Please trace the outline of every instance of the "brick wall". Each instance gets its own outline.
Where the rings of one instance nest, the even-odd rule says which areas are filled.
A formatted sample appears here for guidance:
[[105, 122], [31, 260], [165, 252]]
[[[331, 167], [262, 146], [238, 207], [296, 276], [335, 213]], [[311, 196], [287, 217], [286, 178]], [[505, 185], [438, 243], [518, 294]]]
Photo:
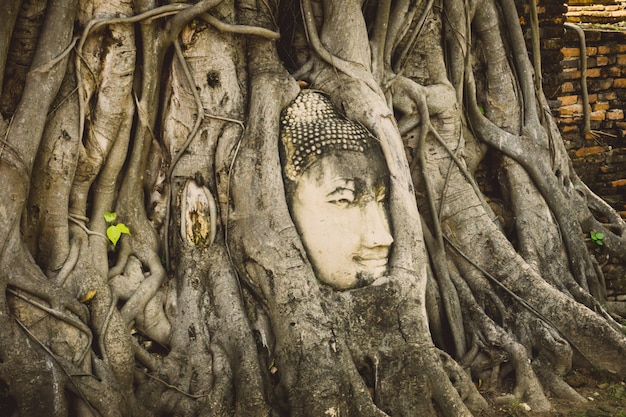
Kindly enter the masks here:
[[625, 117], [626, 103], [626, 31], [586, 29], [587, 81], [591, 133], [585, 134], [581, 90], [580, 50], [578, 36], [574, 30], [567, 30], [563, 39], [561, 83], [553, 110], [574, 166], [581, 177], [594, 191], [600, 195], [619, 211], [626, 213], [626, 121]]
[[[626, 217], [626, 120], [624, 116], [626, 109], [626, 0], [570, 0], [569, 5], [552, 0], [536, 0], [539, 23], [542, 69], [542, 85], [549, 104], [558, 124], [565, 144], [577, 172], [588, 186]], [[613, 30], [585, 29], [587, 47], [587, 69], [591, 134], [585, 135], [581, 91], [580, 51], [577, 33], [573, 29], [566, 30], [564, 26], [566, 21], [597, 27], [610, 26]], [[527, 47], [531, 52], [528, 0], [515, 0], [520, 14], [520, 22], [527, 40]]]

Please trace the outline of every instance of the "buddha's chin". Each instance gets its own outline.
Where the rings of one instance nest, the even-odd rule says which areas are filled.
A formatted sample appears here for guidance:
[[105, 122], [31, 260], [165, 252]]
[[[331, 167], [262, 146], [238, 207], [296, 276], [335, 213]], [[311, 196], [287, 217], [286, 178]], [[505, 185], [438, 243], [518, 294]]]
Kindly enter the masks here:
[[370, 265], [364, 268], [364, 265], [360, 264], [355, 269], [353, 274], [346, 274], [342, 276], [332, 276], [319, 279], [325, 284], [337, 290], [346, 290], [363, 287], [371, 284], [371, 283], [387, 274], [387, 263], [385, 259], [385, 262], [379, 262], [375, 265]]
[[384, 266], [380, 266], [376, 268], [372, 268], [365, 270], [360, 271], [356, 273], [354, 284], [349, 288], [358, 288], [366, 286], [372, 284], [376, 280], [380, 278], [385, 275], [387, 271], [386, 262]]

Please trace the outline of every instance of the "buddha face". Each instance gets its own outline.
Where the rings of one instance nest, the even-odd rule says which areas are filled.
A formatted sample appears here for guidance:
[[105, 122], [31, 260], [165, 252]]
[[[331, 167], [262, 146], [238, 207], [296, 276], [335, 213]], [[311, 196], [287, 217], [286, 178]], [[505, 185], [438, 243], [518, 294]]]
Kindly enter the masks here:
[[361, 152], [344, 151], [331, 153], [321, 156], [298, 177], [289, 199], [292, 216], [317, 276], [320, 281], [337, 289], [347, 289], [366, 285], [386, 273], [390, 246], [393, 241], [390, 230], [386, 207], [388, 173], [382, 157], [373, 151]]

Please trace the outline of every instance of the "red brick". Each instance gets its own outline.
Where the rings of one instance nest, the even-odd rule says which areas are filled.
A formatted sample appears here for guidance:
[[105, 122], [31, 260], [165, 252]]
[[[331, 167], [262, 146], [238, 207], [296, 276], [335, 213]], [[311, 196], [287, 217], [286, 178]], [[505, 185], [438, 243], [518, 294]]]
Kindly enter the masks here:
[[592, 79], [588, 80], [588, 89], [591, 91], [600, 91], [607, 90], [613, 87], [613, 81], [615, 81], [611, 78], [595, 78], [597, 79]]
[[606, 112], [606, 118], [609, 120], [623, 120], [624, 118], [624, 111], [621, 109], [613, 109]]
[[565, 69], [562, 73], [562, 78], [565, 80], [580, 79], [581, 77], [581, 72], [580, 70], [572, 69]]
[[580, 52], [579, 48], [567, 47], [565, 47], [561, 49], [561, 53], [562, 53], [564, 57], [576, 57], [580, 56]]
[[614, 88], [626, 88], [626, 78], [620, 78], [614, 80], [613, 85]]
[[600, 121], [605, 120], [606, 116], [606, 112], [602, 110], [598, 110], [600, 111], [594, 111], [590, 112], [590, 120], [593, 121]]
[[599, 66], [603, 66], [608, 65], [609, 61], [609, 58], [605, 56], [598, 56], [596, 60], [596, 65]]
[[608, 110], [610, 107], [609, 103], [604, 101], [602, 102], [598, 102], [593, 105], [593, 109], [594, 111], [603, 110]]
[[583, 118], [579, 116], [578, 117], [568, 116], [561, 116], [558, 120], [558, 124], [561, 125], [568, 125], [581, 123], [583, 120]]
[[593, 68], [587, 70], [587, 77], [590, 78], [596, 78], [600, 76], [601, 75], [601, 71], [600, 68]]
[[577, 157], [581, 157], [589, 155], [601, 153], [605, 151], [604, 147], [600, 146], [592, 146], [594, 147], [590, 147], [582, 148], [576, 151], [575, 154]]
[[571, 104], [573, 105], [563, 106], [559, 109], [560, 111], [560, 115], [562, 116], [578, 114], [582, 114], [583, 110], [582, 104]]
[[611, 66], [608, 70], [608, 72], [609, 76], [614, 77], [620, 77], [622, 72], [621, 68], [616, 66]]
[[561, 102], [561, 106], [565, 106], [577, 103], [579, 99], [579, 95], [569, 95], [567, 96], [563, 96], [556, 98]]
[[563, 126], [561, 129], [562, 133], [566, 134], [569, 133], [575, 133], [579, 132], [579, 127], [576, 125], [570, 125], [566, 126]]
[[611, 187], [617, 188], [618, 187], [622, 187], [626, 186], [626, 179], [621, 179], [619, 180], [611, 181], [610, 183]]
[[565, 58], [560, 61], [560, 62], [562, 69], [578, 68], [580, 65], [580, 58], [578, 57], [572, 57], [570, 58]]
[[599, 99], [603, 101], [609, 101], [617, 99], [615, 98], [617, 97], [615, 92], [602, 92], [604, 93], [599, 93]]
[[575, 91], [574, 84], [571, 82], [565, 82], [561, 84], [561, 88], [560, 89], [562, 93], [570, 93]]

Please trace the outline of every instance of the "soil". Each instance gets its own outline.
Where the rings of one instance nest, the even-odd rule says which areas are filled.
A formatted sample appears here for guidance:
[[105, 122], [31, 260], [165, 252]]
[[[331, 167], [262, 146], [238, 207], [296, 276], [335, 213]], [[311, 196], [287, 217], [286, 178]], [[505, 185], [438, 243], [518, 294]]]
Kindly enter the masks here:
[[[525, 409], [525, 404], [521, 403], [511, 404], [503, 407], [494, 405], [492, 401], [498, 394], [483, 394], [493, 406], [487, 413], [483, 413], [480, 417], [626, 417], [626, 378], [622, 378], [609, 371], [585, 368], [575, 368], [563, 379], [588, 401], [584, 403], [576, 403], [553, 398], [549, 398], [553, 408], [551, 412], [540, 413]], [[626, 294], [626, 263], [616, 258], [609, 257], [600, 247], [599, 251], [590, 241], [590, 250], [594, 250], [595, 257], [601, 267], [605, 277], [609, 300], [622, 299]], [[618, 311], [626, 311], [626, 301], [616, 303], [624, 306]]]
[[535, 412], [527, 409], [527, 405], [523, 403], [515, 403], [503, 407], [493, 406], [491, 410], [481, 415], [481, 417], [626, 417], [626, 383], [616, 375], [608, 371], [604, 371], [580, 368], [573, 370], [565, 377], [565, 381], [588, 401], [579, 403], [550, 398], [553, 408], [551, 412]]

